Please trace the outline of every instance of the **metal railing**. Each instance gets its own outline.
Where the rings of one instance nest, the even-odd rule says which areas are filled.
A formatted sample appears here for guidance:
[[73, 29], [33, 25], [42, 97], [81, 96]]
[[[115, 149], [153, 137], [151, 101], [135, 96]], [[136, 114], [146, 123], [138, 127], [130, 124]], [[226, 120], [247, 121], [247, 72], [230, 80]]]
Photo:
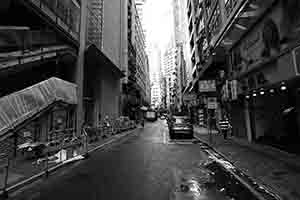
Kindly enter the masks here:
[[[77, 137], [76, 130], [72, 128], [67, 129], [55, 130], [48, 132], [46, 141], [42, 142], [37, 141], [33, 142], [27, 142], [17, 145], [16, 150], [17, 148], [17, 154], [13, 155], [9, 153], [0, 153], [0, 196], [7, 197], [7, 193], [25, 182], [33, 180], [38, 177], [44, 176], [48, 177], [51, 172], [62, 165], [73, 160], [82, 159], [88, 155], [89, 151], [104, 143], [112, 136], [134, 128], [136, 127], [136, 122], [126, 119], [117, 118], [109, 121], [109, 125], [102, 123], [96, 127], [90, 127], [86, 126], [82, 128], [81, 134]], [[16, 145], [14, 142], [10, 142], [10, 145]]]

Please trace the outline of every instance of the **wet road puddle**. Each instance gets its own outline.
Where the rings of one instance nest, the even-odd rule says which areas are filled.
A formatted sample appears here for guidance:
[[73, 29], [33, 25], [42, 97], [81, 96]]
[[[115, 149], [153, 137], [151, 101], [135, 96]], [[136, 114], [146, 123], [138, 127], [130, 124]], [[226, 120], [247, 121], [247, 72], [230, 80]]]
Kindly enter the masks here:
[[207, 168], [206, 163], [202, 163], [193, 169], [189, 170], [174, 169], [173, 174], [175, 182], [175, 187], [172, 192], [170, 200], [229, 200], [234, 199], [226, 195], [224, 188], [219, 188], [215, 178], [215, 173]]
[[256, 196], [252, 193], [243, 185], [232, 175], [221, 167], [219, 164], [211, 159], [200, 163], [199, 163], [197, 167], [189, 170], [174, 169], [173, 174], [175, 182], [175, 187], [172, 192], [170, 200], [257, 200]]

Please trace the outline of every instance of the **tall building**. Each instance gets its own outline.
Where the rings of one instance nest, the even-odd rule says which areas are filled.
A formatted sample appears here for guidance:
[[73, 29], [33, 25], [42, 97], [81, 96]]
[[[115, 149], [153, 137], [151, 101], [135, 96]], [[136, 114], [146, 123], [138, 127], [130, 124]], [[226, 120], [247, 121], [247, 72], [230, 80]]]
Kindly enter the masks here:
[[137, 12], [140, 18], [140, 20], [142, 24], [143, 31], [146, 38], [146, 32], [144, 18], [144, 12], [145, 8], [146, 0], [135, 0], [136, 8], [137, 8]]
[[123, 13], [119, 12], [122, 7], [123, 1], [119, 0], [114, 0], [110, 1], [106, 0], [88, 0], [88, 19], [87, 44], [88, 46], [86, 54], [86, 66], [84, 70], [84, 96], [85, 118], [86, 122], [96, 125], [107, 116], [111, 118], [115, 118], [119, 116], [121, 111], [120, 104], [121, 93], [120, 89], [120, 79], [124, 76], [122, 72], [123, 68], [120, 49], [122, 48], [122, 27], [121, 23]]
[[[125, 69], [124, 69], [126, 76], [122, 84], [122, 103], [123, 115], [126, 115], [133, 119], [137, 118], [137, 112], [134, 111], [138, 110], [143, 105], [150, 104], [150, 95], [149, 64], [148, 57], [146, 53], [145, 44], [145, 36], [143, 32], [142, 24], [137, 10], [136, 4], [134, 0], [129, 0], [124, 8], [126, 13], [126, 17], [123, 22], [125, 24], [123, 28], [124, 33], [124, 41], [123, 51], [125, 65]], [[124, 50], [127, 48], [127, 51]]]
[[161, 103], [161, 90], [160, 86], [161, 72], [161, 51], [157, 44], [153, 44], [151, 47], [150, 62], [151, 70], [150, 74], [151, 88], [151, 104], [153, 104], [157, 106]]
[[166, 79], [166, 96], [165, 94], [166, 100], [166, 104], [168, 109], [175, 106], [176, 92], [177, 78], [176, 60], [176, 56], [177, 52], [176, 47], [173, 46], [172, 41], [168, 46], [166, 50], [163, 55], [163, 75]]
[[[197, 93], [200, 98], [196, 100], [203, 103], [198, 105], [204, 110], [212, 110], [211, 114], [220, 118], [224, 115], [228, 115], [233, 125], [233, 136], [244, 138], [251, 142], [259, 141], [263, 143], [267, 140], [272, 142], [275, 147], [280, 143], [281, 148], [288, 150], [298, 146], [294, 141], [299, 141], [300, 120], [299, 115], [300, 108], [298, 103], [299, 95], [298, 91], [299, 83], [297, 76], [299, 72], [299, 40], [297, 40], [299, 32], [299, 1], [293, 0], [287, 2], [271, 0], [265, 1], [227, 1], [223, 0], [207, 1], [195, 1], [189, 0], [187, 6], [187, 15], [189, 19], [190, 47], [192, 55], [192, 62], [194, 67], [192, 75], [195, 80], [186, 88], [189, 93]], [[208, 96], [213, 103], [205, 104]]]
[[160, 81], [160, 77], [159, 72], [153, 72], [151, 80], [151, 105], [156, 106], [154, 107], [158, 107], [161, 103], [161, 94]]
[[[27, 130], [31, 133], [25, 133], [37, 141], [47, 141], [55, 136], [55, 129], [66, 130], [71, 133], [81, 134], [81, 128], [84, 122], [95, 126], [103, 116], [107, 115], [112, 118], [119, 117], [120, 80], [122, 76], [121, 51], [122, 46], [121, 33], [122, 17], [120, 11], [123, 0], [90, 0], [86, 1], [72, 0], [53, 0], [51, 1], [15, 1], [5, 1], [0, 10], [1, 22], [0, 46], [2, 58], [0, 62], [1, 66], [6, 66], [0, 71], [1, 84], [7, 86], [1, 88], [0, 94], [1, 108], [6, 120], [0, 122], [1, 141], [0, 148], [4, 140], [13, 140], [19, 143], [23, 142], [24, 133], [20, 131], [12, 137], [9, 130], [13, 127], [17, 130]], [[84, 9], [88, 15], [82, 20], [86, 22], [86, 28], [80, 30], [81, 6], [87, 3]], [[15, 104], [7, 103], [6, 97], [19, 103]], [[86, 37], [78, 39], [81, 31]], [[8, 110], [13, 111], [14, 115], [7, 115]], [[79, 45], [86, 45], [86, 47], [79, 49]], [[84, 53], [86, 60], [81, 59]], [[80, 57], [77, 56], [80, 50]]]
[[183, 104], [183, 89], [187, 83], [187, 79], [188, 75], [186, 73], [191, 67], [188, 61], [190, 60], [189, 55], [188, 36], [187, 22], [186, 11], [186, 0], [174, 0], [172, 1], [173, 27], [173, 34], [174, 42], [176, 50], [176, 75], [175, 94], [176, 98], [175, 103], [178, 111], [181, 111]]

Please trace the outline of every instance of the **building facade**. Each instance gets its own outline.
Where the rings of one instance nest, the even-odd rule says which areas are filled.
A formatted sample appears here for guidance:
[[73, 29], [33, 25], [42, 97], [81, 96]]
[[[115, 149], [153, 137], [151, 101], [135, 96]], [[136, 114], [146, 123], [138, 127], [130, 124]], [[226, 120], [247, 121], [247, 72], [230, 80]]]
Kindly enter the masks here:
[[[121, 50], [123, 42], [122, 39], [122, 12], [120, 12], [123, 2], [119, 0], [108, 1], [106, 0], [90, 0], [88, 3], [87, 15], [88, 19], [87, 26], [87, 51], [85, 55], [86, 59], [84, 73], [84, 102], [85, 122], [94, 125], [96, 125], [107, 116], [111, 119], [117, 118], [121, 113], [120, 103], [121, 97], [121, 85], [120, 80], [124, 74], [122, 73], [123, 67], [121, 53], [120, 48]], [[114, 12], [118, 13], [113, 15]]]
[[126, 34], [124, 38], [126, 40], [123, 51], [127, 49], [124, 60], [126, 64], [124, 69], [126, 76], [122, 84], [122, 103], [123, 115], [126, 115], [133, 119], [135, 119], [139, 116], [133, 115], [142, 105], [150, 104], [150, 93], [149, 66], [149, 62], [148, 57], [146, 53], [145, 46], [145, 37], [143, 31], [142, 24], [139, 17], [135, 1], [133, 0], [128, 0], [125, 7], [126, 19], [124, 29]]
[[176, 64], [177, 58], [177, 50], [171, 42], [167, 48], [163, 55], [163, 75], [166, 79], [166, 96], [165, 94], [167, 108], [170, 109], [174, 109], [175, 107], [175, 103], [177, 87], [177, 69]]
[[[0, 44], [1, 54], [5, 59], [1, 60], [1, 65], [6, 67], [0, 73], [2, 85], [7, 85], [8, 87], [1, 87], [0, 98], [11, 96], [15, 97], [19, 94], [28, 93], [29, 102], [23, 98], [27, 110], [21, 119], [17, 119], [18, 123], [13, 126], [20, 131], [20, 135], [14, 139], [24, 143], [24, 134], [35, 141], [51, 139], [51, 134], [58, 129], [68, 129], [68, 134], [81, 134], [81, 126], [85, 123], [97, 126], [101, 118], [107, 115], [111, 118], [119, 117], [120, 87], [120, 80], [122, 76], [121, 51], [122, 39], [120, 23], [123, 18], [119, 12], [123, 1], [93, 0], [86, 1], [86, 9], [81, 8], [82, 2], [77, 0], [71, 1], [67, 0], [39, 1], [17, 1], [5, 0], [0, 12], [1, 17], [3, 18], [1, 26], [7, 28], [1, 29]], [[48, 90], [57, 90], [59, 95], [65, 94], [59, 90], [71, 93], [64, 96], [65, 103], [57, 100], [57, 94], [46, 92]], [[84, 43], [83, 48], [83, 65], [79, 64], [79, 59], [80, 43]], [[80, 30], [81, 10], [86, 10], [82, 25], [86, 28]], [[82, 104], [83, 109], [77, 116], [75, 110], [79, 110]], [[112, 13], [118, 13], [119, 17], [111, 17]], [[38, 99], [45, 94], [43, 103]], [[0, 136], [11, 138], [3, 132]], [[87, 37], [80, 39], [80, 32]], [[31, 101], [35, 103], [30, 106], [26, 105]], [[42, 108], [36, 109], [33, 105], [38, 105]], [[39, 137], [48, 134], [49, 138]], [[83, 92], [83, 96], [79, 95], [81, 88]], [[18, 12], [18, 18], [14, 17]], [[11, 54], [18, 55], [12, 57]], [[26, 134], [21, 131], [26, 130]]]
[[[197, 105], [203, 103], [204, 97], [207, 93], [203, 92], [205, 87], [204, 81], [211, 80], [210, 85], [215, 90], [213, 94], [217, 100], [219, 116], [228, 115], [233, 123], [233, 135], [252, 141], [268, 144], [290, 151], [296, 151], [295, 147], [299, 139], [298, 92], [298, 56], [298, 38], [299, 15], [296, 11], [299, 7], [299, 1], [291, 0], [287, 2], [278, 0], [256, 1], [233, 0], [229, 1], [220, 0], [199, 2], [191, 0], [187, 3], [189, 21], [190, 43], [192, 56], [194, 84], [189, 85], [186, 91], [194, 91], [198, 94]], [[206, 89], [210, 87], [206, 84]]]
[[150, 57], [151, 72], [150, 72], [151, 92], [151, 104], [157, 106], [161, 103], [161, 91], [160, 80], [162, 76], [161, 72], [162, 68], [161, 51], [157, 44], [151, 44], [153, 45], [149, 46], [151, 50]]
[[189, 60], [190, 60], [189, 51], [188, 34], [186, 8], [186, 1], [174, 0], [172, 2], [173, 25], [174, 27], [173, 33], [173, 37], [176, 50], [176, 82], [174, 86], [175, 94], [176, 98], [175, 99], [175, 104], [178, 111], [182, 111], [183, 105], [183, 89], [187, 83], [187, 76], [188, 78], [187, 70], [191, 71], [191, 66]]

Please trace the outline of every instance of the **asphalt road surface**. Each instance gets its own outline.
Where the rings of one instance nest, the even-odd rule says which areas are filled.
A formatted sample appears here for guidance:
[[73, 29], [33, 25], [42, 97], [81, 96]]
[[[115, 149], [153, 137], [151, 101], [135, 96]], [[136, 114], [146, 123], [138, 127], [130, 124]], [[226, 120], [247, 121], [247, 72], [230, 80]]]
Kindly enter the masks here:
[[206, 154], [202, 152], [198, 145], [191, 142], [174, 143], [169, 141], [166, 124], [162, 121], [158, 121], [153, 123], [147, 123], [144, 128], [140, 128], [135, 136], [132, 136], [122, 144], [115, 145], [107, 150], [93, 153], [90, 158], [82, 162], [62, 175], [56, 176], [54, 181], [50, 181], [46, 183], [38, 185], [34, 193], [27, 196], [23, 194], [21, 199], [60, 200], [145, 200], [206, 199], [227, 199], [219, 190], [214, 188], [204, 189], [201, 185], [209, 179], [207, 172], [200, 167], [208, 158]]

